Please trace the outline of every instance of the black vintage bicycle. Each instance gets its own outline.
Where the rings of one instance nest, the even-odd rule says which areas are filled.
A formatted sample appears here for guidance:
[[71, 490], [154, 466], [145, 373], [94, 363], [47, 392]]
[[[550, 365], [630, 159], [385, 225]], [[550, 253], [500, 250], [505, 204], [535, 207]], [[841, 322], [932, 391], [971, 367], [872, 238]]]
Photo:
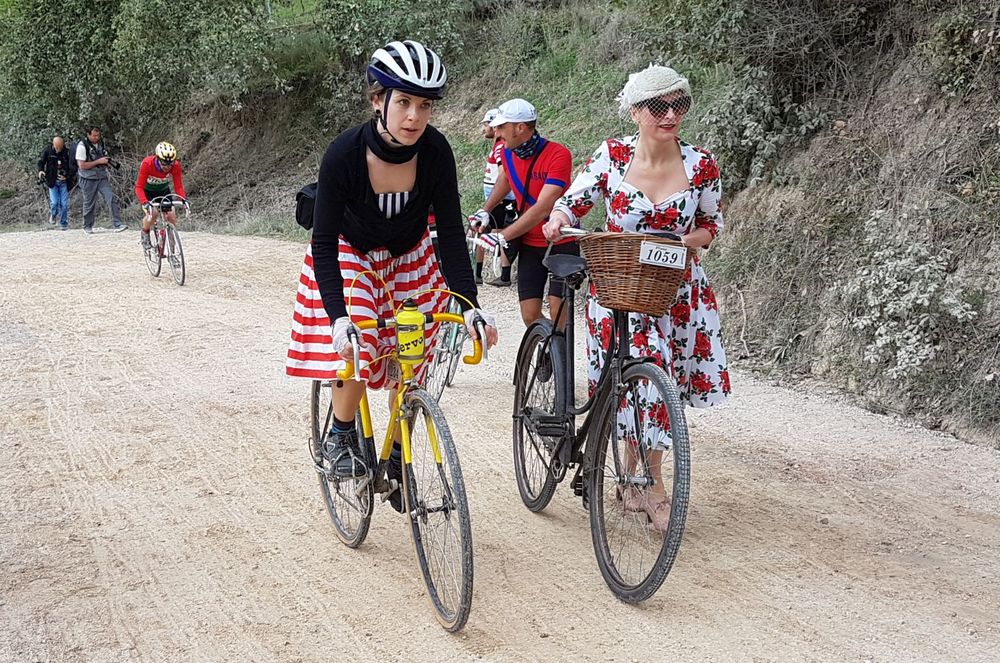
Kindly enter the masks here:
[[[518, 352], [514, 378], [513, 437], [514, 466], [519, 493], [527, 509], [537, 513], [548, 505], [558, 484], [573, 470], [571, 486], [589, 511], [593, 542], [599, 568], [611, 591], [624, 602], [635, 603], [647, 599], [659, 589], [673, 565], [681, 543], [689, 500], [690, 466], [688, 433], [683, 409], [674, 380], [652, 357], [633, 357], [629, 309], [661, 315], [673, 301], [686, 261], [676, 236], [655, 237], [636, 233], [590, 233], [564, 228], [564, 234], [578, 236], [585, 258], [569, 255], [549, 255], [543, 260], [553, 276], [567, 284], [556, 320], [574, 309], [574, 298], [588, 276], [595, 284], [599, 302], [612, 310], [611, 327], [593, 331], [603, 335], [607, 351], [598, 381], [590, 386], [590, 396], [580, 405], [575, 401], [575, 324], [571, 313], [561, 329], [545, 318], [527, 328]], [[665, 301], [649, 310], [645, 304], [634, 305], [627, 295], [602, 297], [602, 283], [629, 278], [629, 272], [644, 272], [648, 288], [657, 280], [655, 299]], [[588, 238], [616, 235], [609, 247], [588, 246]], [[631, 252], [622, 250], [621, 241], [634, 245]], [[606, 255], [620, 262], [607, 265]], [[679, 266], [662, 264], [679, 260]]]

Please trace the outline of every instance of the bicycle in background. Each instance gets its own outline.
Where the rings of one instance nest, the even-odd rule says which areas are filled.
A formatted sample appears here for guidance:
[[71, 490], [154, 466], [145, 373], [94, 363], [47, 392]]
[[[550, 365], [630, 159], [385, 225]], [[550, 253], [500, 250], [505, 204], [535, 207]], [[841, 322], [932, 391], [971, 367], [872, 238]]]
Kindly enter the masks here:
[[185, 208], [185, 216], [189, 215], [189, 207], [185, 199], [178, 195], [171, 193], [151, 199], [148, 204], [159, 212], [150, 229], [150, 245], [143, 248], [146, 265], [151, 275], [157, 278], [160, 274], [163, 260], [167, 262], [174, 280], [179, 286], [185, 284], [186, 270], [183, 250], [179, 234], [175, 225], [166, 220], [166, 214], [180, 207]]

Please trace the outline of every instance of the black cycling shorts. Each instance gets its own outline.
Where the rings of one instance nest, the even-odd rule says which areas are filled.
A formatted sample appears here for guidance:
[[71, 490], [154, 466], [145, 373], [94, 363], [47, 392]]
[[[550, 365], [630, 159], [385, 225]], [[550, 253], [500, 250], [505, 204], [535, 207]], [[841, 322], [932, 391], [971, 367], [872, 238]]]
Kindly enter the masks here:
[[515, 205], [513, 200], [505, 200], [491, 210], [489, 210], [490, 216], [490, 220], [487, 226], [487, 232], [494, 230], [500, 230], [510, 225], [517, 217]]
[[[560, 280], [549, 280], [549, 270], [541, 263], [548, 248], [523, 245], [520, 248], [518, 274], [517, 278], [519, 301], [523, 301], [531, 299], [541, 299], [545, 289], [546, 281], [549, 281], [548, 296], [562, 297], [564, 290], [564, 282]], [[576, 241], [553, 245], [549, 255], [560, 254], [579, 255], [579, 247]]]

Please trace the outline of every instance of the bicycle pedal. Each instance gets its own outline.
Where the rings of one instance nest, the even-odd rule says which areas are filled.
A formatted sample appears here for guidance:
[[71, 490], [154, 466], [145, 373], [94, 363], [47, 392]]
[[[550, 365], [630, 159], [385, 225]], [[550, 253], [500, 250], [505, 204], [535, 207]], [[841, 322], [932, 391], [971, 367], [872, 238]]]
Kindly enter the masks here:
[[[381, 502], [384, 503], [389, 500], [390, 496], [394, 494], [397, 490], [401, 490], [401, 486], [400, 482], [394, 479], [390, 479], [388, 482], [388, 489], [379, 492]], [[383, 484], [379, 487], [385, 488], [387, 484]]]

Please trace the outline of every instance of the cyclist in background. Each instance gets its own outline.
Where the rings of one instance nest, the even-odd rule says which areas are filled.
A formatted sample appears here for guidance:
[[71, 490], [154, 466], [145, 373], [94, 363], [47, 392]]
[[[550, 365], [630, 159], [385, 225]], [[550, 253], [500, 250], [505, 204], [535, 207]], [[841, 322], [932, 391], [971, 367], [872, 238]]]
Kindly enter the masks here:
[[[489, 109], [481, 122], [484, 137], [492, 142], [491, 149], [487, 156], [483, 183], [484, 201], [488, 200], [499, 177], [504, 143], [496, 133], [496, 128], [489, 126], [499, 113], [499, 109]], [[505, 228], [516, 219], [516, 205], [513, 193], [509, 192], [496, 207], [486, 210], [489, 214], [488, 220], [473, 230], [479, 234]], [[501, 275], [487, 284], [494, 286], [509, 286], [511, 282], [511, 265], [517, 254], [518, 242], [511, 242], [501, 256]], [[484, 256], [484, 248], [478, 247], [476, 253], [476, 283], [481, 285]]]
[[[568, 185], [572, 174], [572, 158], [569, 150], [562, 145], [543, 138], [536, 129], [537, 113], [533, 105], [522, 99], [514, 99], [501, 104], [498, 114], [491, 123], [504, 143], [498, 180], [484, 207], [488, 209], [495, 207], [512, 191], [517, 203], [518, 218], [509, 227], [482, 235], [478, 241], [488, 248], [505, 247], [513, 240], [520, 237], [518, 292], [522, 321], [528, 326], [542, 316], [542, 301], [549, 275], [548, 269], [541, 263], [549, 245], [541, 230], [553, 207]], [[556, 281], [549, 284], [548, 295], [551, 315], [556, 315], [563, 293], [563, 282]], [[551, 250], [553, 254], [579, 254], [579, 248], [572, 239], [556, 241]], [[470, 220], [487, 216], [485, 210], [479, 210]]]
[[[186, 200], [186, 194], [183, 187], [182, 170], [175, 147], [167, 142], [160, 142], [155, 149], [155, 153], [145, 158], [141, 163], [135, 187], [135, 193], [145, 212], [142, 224], [141, 243], [144, 249], [151, 245], [150, 230], [160, 213], [159, 209], [152, 206], [149, 201], [154, 198], [170, 194], [170, 180], [172, 180], [175, 194]], [[166, 220], [173, 225], [176, 221], [176, 213], [172, 210], [166, 213]]]

